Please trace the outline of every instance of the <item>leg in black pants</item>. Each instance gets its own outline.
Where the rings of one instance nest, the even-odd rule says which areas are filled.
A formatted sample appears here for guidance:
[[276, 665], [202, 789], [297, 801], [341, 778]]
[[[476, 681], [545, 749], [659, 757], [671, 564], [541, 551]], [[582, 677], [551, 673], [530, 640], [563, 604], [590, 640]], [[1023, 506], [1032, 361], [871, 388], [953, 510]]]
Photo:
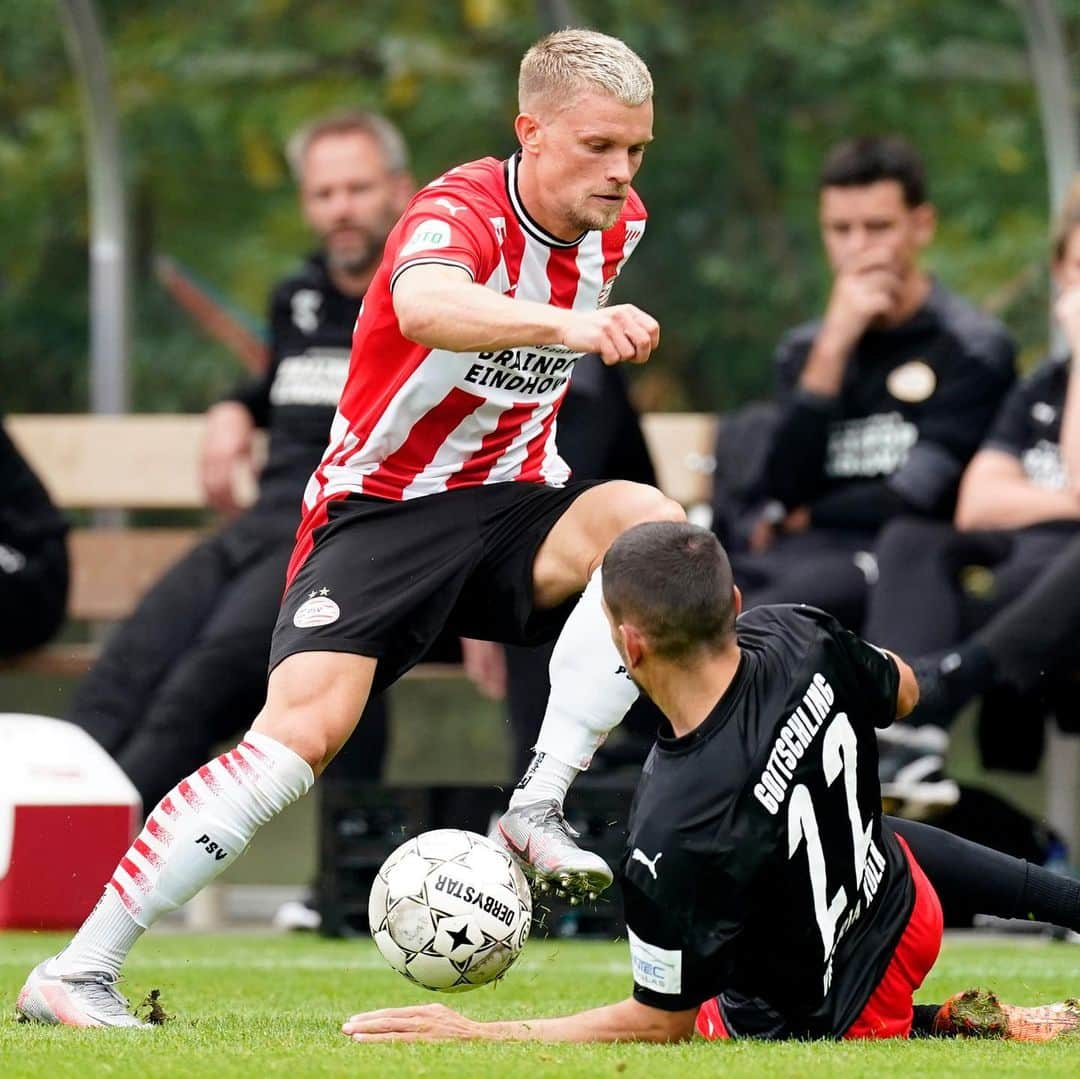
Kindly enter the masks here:
[[163, 680], [212, 616], [233, 569], [222, 533], [205, 539], [168, 571], [143, 598], [131, 616], [113, 630], [97, 663], [80, 683], [66, 718], [89, 733], [115, 758], [141, 724]]
[[1051, 872], [1024, 860], [1009, 856], [922, 823], [889, 816], [884, 818], [885, 826], [904, 838], [941, 899], [947, 922], [968, 921], [976, 913], [1048, 922], [1080, 933], [1080, 882]]
[[[292, 542], [291, 525], [253, 518], [207, 540], [169, 572], [110, 641], [101, 661], [84, 681], [69, 719], [86, 729], [108, 750], [138, 789], [145, 806], [153, 806], [178, 780], [205, 761], [215, 744], [245, 730], [261, 705], [265, 689], [267, 659]], [[334, 769], [334, 775], [367, 778], [379, 775], [385, 748], [385, 706], [379, 700], [370, 705], [354, 739], [356, 745]]]
[[1046, 669], [1076, 658], [1080, 650], [1080, 535], [1062, 539], [1064, 544], [1060, 551], [1015, 599], [995, 615], [975, 634], [975, 638], [992, 656], [1002, 676], [1021, 689], [1031, 688]]
[[[902, 519], [887, 526], [878, 548], [879, 580], [871, 593], [863, 636], [914, 662], [924, 694], [908, 724], [948, 727], [964, 704], [1004, 679], [1029, 689], [1048, 665], [1072, 651], [1074, 635], [1080, 628], [1080, 602], [1074, 599], [1080, 579], [1080, 543], [1073, 538], [1076, 525], [1060, 523], [1019, 530], [963, 533], [941, 523]], [[963, 567], [978, 564], [992, 569], [992, 587], [985, 596], [968, 596], [959, 581]], [[938, 661], [948, 651], [948, 666]]]
[[1011, 532], [959, 532], [950, 523], [914, 518], [901, 518], [889, 523], [883, 530], [876, 549], [879, 577], [869, 596], [862, 636], [880, 646], [890, 649], [910, 661], [954, 646], [963, 638], [963, 594], [959, 578], [963, 566], [973, 564], [993, 566], [1007, 557], [1013, 545]]
[[[178, 658], [157, 689], [142, 721], [117, 756], [117, 761], [139, 789], [145, 805], [154, 805], [177, 781], [196, 769], [208, 756], [215, 743], [246, 731], [255, 714], [249, 703], [263, 695], [271, 636], [278, 613], [281, 587], [291, 547], [287, 550], [279, 548], [247, 565], [220, 590], [216, 608], [195, 640]], [[375, 699], [361, 723], [380, 752], [360, 769], [369, 773], [381, 767], [385, 733], [385, 710], [381, 698]]]

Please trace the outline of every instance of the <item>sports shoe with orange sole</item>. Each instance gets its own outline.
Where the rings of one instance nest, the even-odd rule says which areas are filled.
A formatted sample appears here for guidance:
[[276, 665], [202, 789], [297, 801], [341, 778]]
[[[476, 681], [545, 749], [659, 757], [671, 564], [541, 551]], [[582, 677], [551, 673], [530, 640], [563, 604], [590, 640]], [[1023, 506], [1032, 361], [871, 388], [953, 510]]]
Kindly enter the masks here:
[[946, 1035], [1043, 1042], [1066, 1036], [1080, 1036], [1080, 1002], [1075, 999], [1039, 1006], [1022, 1006], [1003, 1004], [992, 991], [985, 989], [969, 989], [950, 998], [940, 1007], [934, 1022], [934, 1033]]

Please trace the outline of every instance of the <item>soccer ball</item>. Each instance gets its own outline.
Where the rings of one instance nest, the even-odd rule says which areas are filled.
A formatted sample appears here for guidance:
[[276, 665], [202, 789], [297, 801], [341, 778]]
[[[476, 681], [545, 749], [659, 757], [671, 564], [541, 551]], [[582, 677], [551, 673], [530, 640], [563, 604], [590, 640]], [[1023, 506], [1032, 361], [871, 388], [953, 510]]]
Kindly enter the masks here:
[[516, 959], [529, 936], [532, 909], [531, 896], [525, 876], [507, 852], [495, 842], [478, 834], [458, 829], [441, 829], [421, 834], [398, 847], [381, 866], [369, 895], [369, 922], [376, 945], [390, 966], [417, 984], [432, 990], [453, 992], [469, 990], [501, 978]]

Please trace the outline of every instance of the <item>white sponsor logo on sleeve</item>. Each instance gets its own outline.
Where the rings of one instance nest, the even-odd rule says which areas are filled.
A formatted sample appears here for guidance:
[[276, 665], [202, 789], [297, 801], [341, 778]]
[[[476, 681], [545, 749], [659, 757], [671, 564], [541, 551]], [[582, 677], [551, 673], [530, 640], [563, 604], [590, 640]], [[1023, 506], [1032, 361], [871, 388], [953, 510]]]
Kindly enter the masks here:
[[449, 247], [451, 242], [451, 231], [448, 223], [435, 219], [430, 219], [422, 222], [417, 226], [409, 240], [399, 253], [399, 257], [411, 255], [418, 252]]
[[682, 951], [659, 948], [642, 940], [632, 930], [627, 929], [634, 980], [637, 985], [666, 995], [679, 995], [682, 990], [681, 981]]
[[326, 596], [311, 592], [308, 599], [294, 613], [293, 624], [298, 628], [314, 628], [334, 623], [340, 616], [340, 609], [337, 603]]

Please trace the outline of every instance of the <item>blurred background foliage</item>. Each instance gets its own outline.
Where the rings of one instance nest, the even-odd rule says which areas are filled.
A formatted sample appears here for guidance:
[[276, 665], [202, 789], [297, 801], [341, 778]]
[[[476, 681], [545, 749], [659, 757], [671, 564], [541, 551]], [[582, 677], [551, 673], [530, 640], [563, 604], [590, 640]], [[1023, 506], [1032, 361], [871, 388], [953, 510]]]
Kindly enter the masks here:
[[[625, 38], [651, 65], [657, 86], [657, 136], [637, 183], [651, 211], [650, 229], [617, 294], [653, 312], [663, 324], [663, 349], [636, 379], [640, 401], [648, 408], [723, 409], [770, 390], [772, 349], [782, 329], [819, 311], [827, 285], [816, 232], [816, 173], [825, 147], [847, 134], [894, 130], [910, 137], [926, 156], [942, 227], [929, 259], [940, 278], [1005, 319], [1032, 360], [1046, 344], [1047, 185], [1037, 110], [1020, 19], [1008, 0], [735, 0], [709, 5], [667, 0], [574, 0], [579, 21]], [[171, 5], [155, 0], [99, 0], [124, 140], [134, 228], [133, 398], [139, 410], [200, 410], [238, 374], [238, 362], [195, 331], [153, 280], [152, 257], [169, 253], [231, 301], [261, 318], [268, 288], [308, 247], [281, 148], [289, 132], [313, 114], [349, 105], [383, 110], [401, 125], [411, 143], [415, 174], [422, 183], [458, 161], [511, 151], [517, 61], [545, 24], [532, 0], [222, 0]], [[65, 411], [86, 409], [88, 227], [84, 151], [78, 98], [55, 9], [48, 0], [4, 0], [0, 7], [0, 382], [7, 411]], [[1080, 34], [1080, 3], [1061, 4], [1070, 43]]]

